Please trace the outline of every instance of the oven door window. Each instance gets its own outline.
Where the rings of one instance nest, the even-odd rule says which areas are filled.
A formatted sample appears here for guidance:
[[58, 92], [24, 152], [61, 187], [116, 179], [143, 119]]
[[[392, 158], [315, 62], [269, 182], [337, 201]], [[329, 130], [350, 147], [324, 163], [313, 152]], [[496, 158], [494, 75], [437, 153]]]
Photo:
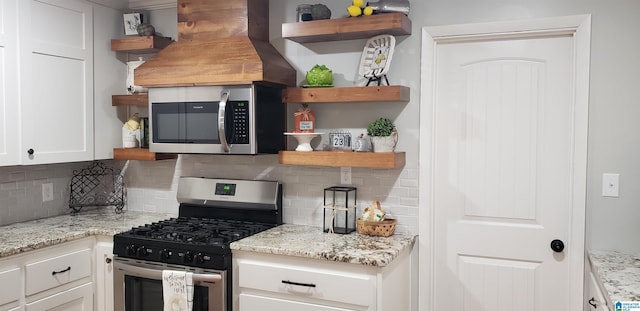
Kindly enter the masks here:
[[218, 102], [172, 102], [170, 103], [152, 103], [152, 116], [153, 136], [152, 138], [154, 143], [178, 143], [201, 144], [220, 144], [218, 129]]
[[[130, 311], [163, 310], [163, 296], [162, 283], [160, 280], [156, 280], [125, 275], [125, 310]], [[208, 288], [201, 286], [194, 286], [193, 309], [195, 311], [207, 311], [209, 305]]]

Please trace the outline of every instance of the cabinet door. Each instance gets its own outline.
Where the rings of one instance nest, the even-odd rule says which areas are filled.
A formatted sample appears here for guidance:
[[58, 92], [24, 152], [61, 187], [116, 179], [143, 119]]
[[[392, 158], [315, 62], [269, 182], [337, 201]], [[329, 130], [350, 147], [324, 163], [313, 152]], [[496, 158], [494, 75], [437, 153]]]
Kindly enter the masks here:
[[86, 284], [58, 293], [26, 305], [26, 311], [33, 311], [58, 310], [73, 311], [89, 311], [93, 310], [93, 283], [86, 283]]
[[93, 160], [93, 154], [93, 20], [92, 6], [87, 3], [75, 0], [20, 0], [19, 5], [19, 20], [21, 44], [21, 112], [22, 123], [21, 152], [22, 164], [38, 164]]
[[17, 23], [17, 5], [16, 0], [0, 0], [0, 34], [0, 88], [3, 90], [0, 93], [0, 166], [19, 164], [19, 119], [17, 118], [19, 109], [18, 104], [19, 77], [18, 64], [18, 43], [17, 36], [18, 32]]
[[21, 269], [17, 267], [13, 267], [15, 268], [1, 269], [5, 271], [0, 271], [0, 305], [9, 304], [7, 303], [17, 302], [20, 298], [22, 294], [21, 288], [15, 284], [21, 284], [22, 280]]
[[245, 294], [239, 294], [239, 311], [264, 310], [293, 311], [352, 311], [355, 309], [348, 309], [326, 306], [275, 298]]
[[597, 280], [594, 274], [590, 270], [588, 280], [588, 288], [586, 298], [587, 302], [585, 305], [589, 310], [594, 311], [610, 311], [606, 304], [606, 300], [604, 295], [600, 288]]
[[113, 266], [112, 262], [113, 256], [113, 242], [98, 242], [96, 248], [96, 306], [95, 311], [113, 311], [113, 306], [114, 302], [113, 297]]

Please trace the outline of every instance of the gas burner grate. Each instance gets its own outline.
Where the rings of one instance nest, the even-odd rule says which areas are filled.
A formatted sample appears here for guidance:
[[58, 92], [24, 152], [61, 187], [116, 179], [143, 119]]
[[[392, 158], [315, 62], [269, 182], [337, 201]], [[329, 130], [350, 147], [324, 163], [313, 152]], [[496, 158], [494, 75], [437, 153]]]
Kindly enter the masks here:
[[191, 218], [181, 217], [179, 218], [172, 218], [164, 221], [148, 224], [137, 228], [133, 228], [130, 232], [133, 236], [138, 236], [157, 241], [169, 241], [190, 244], [224, 245], [259, 232], [274, 227], [270, 224], [256, 223], [242, 221], [199, 218]]

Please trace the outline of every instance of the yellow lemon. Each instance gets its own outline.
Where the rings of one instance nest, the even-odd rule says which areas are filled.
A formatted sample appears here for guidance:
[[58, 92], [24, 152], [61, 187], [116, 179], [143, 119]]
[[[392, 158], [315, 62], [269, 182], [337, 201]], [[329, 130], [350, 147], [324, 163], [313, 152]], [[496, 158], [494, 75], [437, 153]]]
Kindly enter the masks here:
[[363, 8], [365, 5], [364, 0], [353, 0], [352, 2], [354, 7], [355, 6], [360, 8]]
[[347, 9], [348, 12], [350, 16], [354, 17], [359, 16], [362, 14], [362, 10], [360, 7], [354, 6], [349, 6]]
[[373, 14], [373, 10], [372, 7], [368, 6], [364, 8], [363, 13], [365, 15], [371, 15]]

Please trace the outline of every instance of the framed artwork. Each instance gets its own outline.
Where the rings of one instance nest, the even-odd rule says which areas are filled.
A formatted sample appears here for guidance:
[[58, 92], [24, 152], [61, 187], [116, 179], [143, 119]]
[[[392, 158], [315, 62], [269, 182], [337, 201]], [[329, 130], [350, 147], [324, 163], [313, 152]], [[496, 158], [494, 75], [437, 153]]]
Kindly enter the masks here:
[[123, 13], [125, 35], [138, 35], [137, 27], [143, 22], [143, 15], [140, 13], [125, 13], [124, 15]]
[[379, 86], [382, 78], [383, 78], [388, 82], [386, 75], [389, 69], [395, 46], [395, 37], [391, 35], [381, 35], [370, 38], [366, 43], [360, 60], [359, 73], [370, 81], [366, 85], [373, 81], [377, 81]]

